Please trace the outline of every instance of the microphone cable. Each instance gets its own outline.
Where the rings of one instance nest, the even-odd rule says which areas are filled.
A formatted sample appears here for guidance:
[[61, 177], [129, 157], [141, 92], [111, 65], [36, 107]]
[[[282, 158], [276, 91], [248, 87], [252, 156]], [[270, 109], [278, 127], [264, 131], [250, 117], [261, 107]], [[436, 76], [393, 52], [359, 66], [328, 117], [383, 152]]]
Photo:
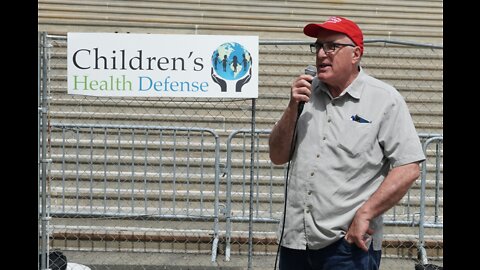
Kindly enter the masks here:
[[297, 136], [296, 135], [297, 127], [299, 118], [303, 110], [303, 106], [305, 102], [300, 102], [298, 106], [298, 108], [296, 120], [294, 127], [289, 156], [289, 160], [287, 166], [286, 179], [285, 184], [284, 199], [285, 197], [284, 206], [283, 219], [281, 233], [276, 255], [274, 269], [275, 270], [277, 269], [277, 265], [278, 257], [280, 252], [280, 248], [283, 238], [284, 231], [285, 225], [286, 212], [287, 206], [286, 208], [287, 202], [288, 188], [289, 174], [291, 161], [293, 157], [294, 151], [295, 153], [296, 140]]
[[[303, 110], [305, 103], [304, 101], [300, 101], [298, 105], [296, 121], [294, 127], [289, 156], [289, 159], [287, 167], [287, 172], [285, 184], [284, 201], [284, 206], [283, 219], [281, 233], [277, 250], [275, 261], [274, 270], [278, 269], [277, 268], [277, 262], [280, 250], [281, 243], [283, 239], [284, 230], [285, 226], [287, 198], [288, 192], [288, 186], [290, 166], [295, 150], [297, 136], [296, 135], [297, 127], [299, 118]], [[309, 75], [314, 76], [316, 75], [317, 71], [316, 67], [310, 64], [305, 70], [305, 74]], [[308, 81], [311, 83], [313, 81]]]

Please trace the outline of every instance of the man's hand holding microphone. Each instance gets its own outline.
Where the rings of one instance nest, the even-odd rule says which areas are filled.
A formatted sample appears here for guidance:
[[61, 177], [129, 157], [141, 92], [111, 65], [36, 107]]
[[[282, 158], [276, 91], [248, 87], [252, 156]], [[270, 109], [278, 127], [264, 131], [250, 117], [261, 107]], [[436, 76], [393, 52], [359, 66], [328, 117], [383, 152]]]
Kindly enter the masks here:
[[300, 75], [292, 85], [291, 94], [291, 102], [296, 102], [298, 107], [297, 114], [297, 119], [303, 111], [304, 104], [310, 100], [311, 90], [312, 92], [311, 85], [313, 79], [316, 75], [316, 69], [314, 65], [309, 65], [305, 70], [305, 75]]

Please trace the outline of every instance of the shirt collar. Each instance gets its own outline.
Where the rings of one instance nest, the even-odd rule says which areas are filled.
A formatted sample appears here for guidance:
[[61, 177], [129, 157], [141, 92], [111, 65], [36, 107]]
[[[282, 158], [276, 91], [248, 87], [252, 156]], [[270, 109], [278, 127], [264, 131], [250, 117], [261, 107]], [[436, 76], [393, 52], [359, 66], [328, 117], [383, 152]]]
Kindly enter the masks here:
[[366, 75], [361, 67], [360, 66], [360, 70], [357, 76], [351, 84], [346, 88], [346, 92], [351, 96], [356, 99], [360, 99], [360, 97], [363, 91], [363, 87], [365, 80], [365, 75]]

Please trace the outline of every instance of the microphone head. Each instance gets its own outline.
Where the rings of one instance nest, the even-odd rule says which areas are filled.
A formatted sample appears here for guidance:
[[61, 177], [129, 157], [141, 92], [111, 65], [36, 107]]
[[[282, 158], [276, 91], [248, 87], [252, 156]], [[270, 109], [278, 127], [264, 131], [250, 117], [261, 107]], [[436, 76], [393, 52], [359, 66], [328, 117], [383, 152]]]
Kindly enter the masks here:
[[305, 74], [313, 76], [316, 76], [317, 72], [317, 70], [315, 66], [311, 65], [309, 65], [305, 70]]

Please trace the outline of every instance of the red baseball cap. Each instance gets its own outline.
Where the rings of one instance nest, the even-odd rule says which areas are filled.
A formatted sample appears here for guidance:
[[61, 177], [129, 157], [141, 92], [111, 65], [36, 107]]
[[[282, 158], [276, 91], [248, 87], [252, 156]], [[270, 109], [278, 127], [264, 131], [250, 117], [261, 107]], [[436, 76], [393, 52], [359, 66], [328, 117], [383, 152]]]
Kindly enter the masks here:
[[314, 23], [306, 25], [303, 30], [304, 34], [311, 37], [317, 38], [318, 34], [323, 30], [328, 30], [345, 34], [354, 42], [354, 44], [360, 47], [361, 53], [363, 55], [364, 48], [363, 43], [363, 34], [361, 30], [356, 23], [343, 17], [333, 16], [323, 23], [317, 24]]

